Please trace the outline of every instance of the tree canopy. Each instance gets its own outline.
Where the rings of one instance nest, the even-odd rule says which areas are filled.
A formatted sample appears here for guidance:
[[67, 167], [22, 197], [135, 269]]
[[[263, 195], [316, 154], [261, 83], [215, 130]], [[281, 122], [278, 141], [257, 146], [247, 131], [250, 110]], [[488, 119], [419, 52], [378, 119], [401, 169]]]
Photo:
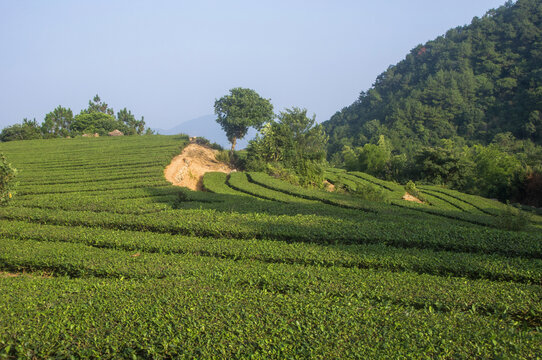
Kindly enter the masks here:
[[[411, 180], [440, 184], [485, 196], [542, 205], [542, 199], [538, 190], [542, 172], [542, 22], [542, 5], [539, 0], [518, 0], [486, 13], [482, 18], [475, 17], [469, 25], [450, 29], [446, 34], [426, 43], [417, 46], [401, 61], [378, 76], [370, 89], [362, 91], [355, 102], [339, 111], [323, 124], [330, 137], [328, 152], [331, 163], [347, 168], [364, 171], [392, 180], [404, 182]], [[384, 135], [393, 151], [389, 157], [377, 144]]]
[[117, 118], [120, 122], [125, 124], [128, 128], [130, 134], [142, 135], [145, 129], [145, 124], [144, 117], [141, 118], [141, 120], [137, 120], [130, 110], [124, 108], [117, 113]]
[[230, 90], [229, 94], [215, 101], [214, 107], [218, 122], [226, 133], [228, 139], [232, 144], [232, 153], [235, 148], [236, 141], [243, 138], [251, 126], [259, 130], [263, 124], [272, 120], [274, 116], [273, 107], [269, 99], [265, 99], [251, 89], [237, 87]]
[[102, 136], [114, 130], [119, 130], [124, 133], [130, 129], [125, 124], [119, 121], [112, 115], [100, 112], [94, 112], [92, 113], [85, 113], [75, 116], [74, 120], [71, 127], [72, 133], [76, 134], [91, 133], [97, 133]]
[[281, 112], [278, 116], [278, 121], [272, 121], [264, 125], [256, 139], [249, 143], [247, 165], [251, 170], [263, 170], [267, 166], [291, 169], [298, 178], [298, 182], [305, 185], [310, 184], [320, 186], [323, 180], [323, 168], [326, 156], [327, 136], [324, 132], [322, 126], [315, 123], [315, 117], [307, 117], [307, 110], [294, 107]]
[[453, 139], [456, 143], [479, 144], [488, 145], [498, 133], [510, 132], [516, 139], [529, 140], [542, 146], [542, 79], [540, 65], [542, 61], [542, 6], [539, 0], [519, 0], [515, 3], [510, 2], [496, 10], [491, 10], [481, 18], [475, 17], [470, 25], [451, 29], [444, 35], [412, 49], [405, 59], [379, 75], [371, 89], [362, 92], [356, 101], [335, 114], [323, 125], [330, 136], [330, 154], [340, 152], [344, 145], [359, 146], [376, 141], [380, 135], [385, 135], [398, 151], [413, 153], [422, 146], [436, 146], [441, 139]]
[[22, 140], [29, 140], [42, 138], [41, 128], [35, 119], [29, 120], [25, 118], [21, 124], [15, 124], [4, 128], [0, 134], [0, 141], [5, 142], [9, 141]]
[[46, 114], [41, 126], [36, 120], [23, 119], [22, 124], [15, 124], [4, 128], [0, 133], [0, 141], [27, 140], [43, 138], [65, 137], [81, 135], [85, 133], [97, 133], [100, 135], [106, 135], [107, 133], [117, 129], [127, 135], [150, 135], [154, 132], [149, 128], [145, 129], [145, 123], [143, 115], [139, 121], [135, 117], [127, 108], [120, 110], [115, 118], [113, 109], [108, 106], [97, 94], [89, 103], [88, 108], [82, 109], [80, 113], [74, 117], [71, 109], [65, 108], [60, 105], [52, 111]]
[[101, 100], [101, 99], [97, 93], [94, 98], [91, 100], [89, 100], [89, 105], [87, 109], [85, 109], [81, 110], [82, 115], [84, 113], [88, 114], [93, 113], [102, 113], [110, 115], [114, 115], [114, 110], [111, 108], [109, 108], [108, 104]]
[[43, 134], [53, 137], [62, 136], [68, 136], [69, 134], [71, 124], [73, 120], [73, 114], [71, 109], [62, 107], [60, 105], [52, 111], [46, 114], [45, 118], [41, 126]]

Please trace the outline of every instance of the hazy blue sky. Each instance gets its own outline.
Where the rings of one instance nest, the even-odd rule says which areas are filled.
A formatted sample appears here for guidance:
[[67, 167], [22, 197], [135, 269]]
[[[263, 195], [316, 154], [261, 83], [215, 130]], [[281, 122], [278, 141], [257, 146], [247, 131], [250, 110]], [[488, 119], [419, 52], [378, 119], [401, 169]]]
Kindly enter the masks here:
[[171, 128], [186, 120], [213, 113], [213, 102], [231, 88], [239, 86], [252, 88], [266, 98], [271, 98], [276, 111], [293, 106], [305, 107], [322, 122], [356, 99], [360, 91], [369, 88], [378, 74], [402, 59], [412, 47], [445, 33], [447, 29], [469, 23], [474, 16], [481, 16], [488, 10], [504, 4], [505, 0], [360, 0], [186, 1], [108, 1], [0, 0], [0, 128], [18, 122], [25, 117], [42, 121], [45, 114], [60, 104], [78, 113], [96, 93], [117, 111], [126, 105], [138, 117], [142, 115], [151, 127]]

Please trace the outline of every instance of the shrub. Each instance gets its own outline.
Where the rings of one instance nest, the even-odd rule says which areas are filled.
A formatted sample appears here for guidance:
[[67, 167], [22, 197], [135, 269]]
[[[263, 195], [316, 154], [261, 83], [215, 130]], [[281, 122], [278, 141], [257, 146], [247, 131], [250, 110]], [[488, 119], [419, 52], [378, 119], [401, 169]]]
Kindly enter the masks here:
[[232, 158], [230, 155], [230, 151], [222, 150], [217, 153], [216, 158], [217, 161], [227, 164], [230, 164], [232, 159]]
[[0, 153], [0, 205], [6, 204], [15, 194], [14, 188], [15, 186], [14, 179], [17, 172], [7, 160], [4, 155]]
[[[308, 117], [306, 109], [292, 108], [278, 114], [278, 121], [272, 121], [261, 128], [260, 133], [254, 140], [250, 141], [247, 151], [247, 168], [252, 171], [265, 171], [271, 175], [280, 177], [293, 183], [308, 187], [322, 187], [324, 168], [326, 164], [326, 151], [327, 137], [322, 126], [315, 123], [315, 117]], [[293, 182], [287, 179], [292, 177], [297, 179]], [[283, 177], [285, 170], [287, 176]]]
[[409, 180], [405, 186], [405, 189], [407, 193], [417, 198], [421, 201], [425, 201], [425, 199], [423, 195], [421, 193], [416, 187], [415, 183], [413, 181]]
[[[246, 156], [244, 151], [238, 151], [232, 152], [228, 150], [219, 150], [216, 156], [216, 160], [223, 163], [228, 165], [233, 168], [237, 170], [246, 170]], [[262, 171], [262, 169], [259, 170]]]
[[364, 200], [384, 202], [386, 199], [384, 191], [382, 188], [368, 184], [358, 184], [356, 188], [352, 193], [356, 196]]
[[216, 143], [212, 142], [211, 141], [204, 137], [196, 137], [195, 139], [195, 143], [199, 145], [208, 147], [212, 149], [221, 151], [224, 150], [222, 146]]
[[529, 212], [523, 211], [513, 206], [508, 203], [505, 209], [496, 217], [495, 222], [496, 227], [506, 230], [514, 231], [518, 231], [522, 230], [528, 226], [530, 222], [532, 216]]
[[266, 173], [274, 177], [288, 182], [294, 185], [300, 185], [300, 178], [293, 169], [283, 167], [280, 163], [266, 164]]
[[338, 193], [347, 193], [349, 190], [347, 186], [343, 182], [339, 180], [335, 180], [332, 184], [334, 187], [334, 191]]

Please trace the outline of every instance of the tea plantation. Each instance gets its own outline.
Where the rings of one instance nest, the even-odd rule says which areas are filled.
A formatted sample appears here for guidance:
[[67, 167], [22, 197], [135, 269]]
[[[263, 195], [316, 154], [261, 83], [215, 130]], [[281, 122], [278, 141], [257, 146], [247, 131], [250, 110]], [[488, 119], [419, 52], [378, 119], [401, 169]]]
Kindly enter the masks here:
[[144, 136], [140, 137], [55, 139], [0, 143], [0, 150], [19, 171], [17, 193], [8, 206], [0, 207], [0, 359], [32, 358], [311, 358], [334, 359], [357, 358], [433, 358], [460, 359], [483, 358], [540, 358], [542, 351], [542, 217], [532, 215], [529, 226], [520, 231], [504, 230], [500, 223], [505, 206], [497, 202], [435, 186], [418, 187], [427, 204], [403, 201], [404, 187], [359, 173], [331, 169], [325, 176], [332, 183], [356, 189], [368, 184], [381, 190], [385, 201], [370, 201], [343, 193], [301, 188], [260, 173], [207, 173], [203, 180], [205, 193], [172, 186], [163, 177], [164, 168], [189, 140], [181, 136]]

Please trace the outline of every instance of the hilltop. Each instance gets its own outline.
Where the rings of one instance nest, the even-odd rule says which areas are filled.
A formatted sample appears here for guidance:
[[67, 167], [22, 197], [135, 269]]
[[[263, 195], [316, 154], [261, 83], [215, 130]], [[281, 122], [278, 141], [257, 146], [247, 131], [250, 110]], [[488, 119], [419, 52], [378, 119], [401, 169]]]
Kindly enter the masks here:
[[537, 0], [519, 0], [515, 3], [511, 2], [495, 10], [491, 10], [481, 18], [475, 17], [470, 25], [450, 29], [446, 34], [412, 49], [401, 62], [391, 66], [378, 77], [371, 88], [362, 92], [357, 100], [331, 117], [324, 125], [330, 137], [330, 156], [341, 151], [344, 145], [360, 146], [370, 142], [375, 143], [380, 135], [385, 135], [396, 150], [402, 153], [411, 153], [423, 146], [440, 146], [444, 138], [459, 144], [490, 144], [498, 134], [511, 133], [516, 139], [527, 140], [542, 145], [542, 4]]

